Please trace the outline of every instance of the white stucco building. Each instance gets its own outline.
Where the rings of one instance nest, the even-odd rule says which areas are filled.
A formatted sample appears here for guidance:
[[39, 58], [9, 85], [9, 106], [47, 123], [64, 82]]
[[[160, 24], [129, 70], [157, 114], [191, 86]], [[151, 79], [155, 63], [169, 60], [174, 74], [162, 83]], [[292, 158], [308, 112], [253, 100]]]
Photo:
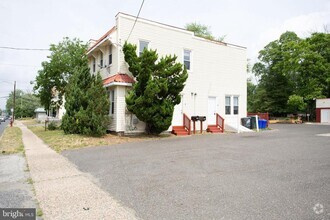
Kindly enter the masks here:
[[[91, 73], [95, 74], [99, 71], [110, 94], [110, 114], [112, 118], [110, 130], [118, 132], [144, 131], [144, 124], [126, 110], [125, 96], [134, 82], [124, 58], [122, 47], [126, 40], [137, 45], [137, 53], [141, 52], [146, 47], [156, 49], [160, 57], [169, 54], [174, 54], [178, 57], [177, 61], [185, 64], [188, 70], [188, 77], [185, 88], [182, 92], [182, 101], [175, 108], [172, 124], [169, 130], [174, 126], [183, 125], [183, 113], [190, 117], [195, 115], [206, 116], [207, 120], [203, 124], [204, 129], [216, 123], [216, 112], [225, 119], [225, 128], [237, 129], [241, 117], [246, 117], [247, 100], [246, 79], [246, 48], [232, 44], [209, 40], [194, 36], [193, 32], [180, 28], [144, 19], [138, 18], [132, 32], [131, 32], [136, 17], [118, 12], [115, 21], [115, 26], [97, 40], [91, 40], [88, 55]], [[196, 126], [199, 130], [199, 121]]]

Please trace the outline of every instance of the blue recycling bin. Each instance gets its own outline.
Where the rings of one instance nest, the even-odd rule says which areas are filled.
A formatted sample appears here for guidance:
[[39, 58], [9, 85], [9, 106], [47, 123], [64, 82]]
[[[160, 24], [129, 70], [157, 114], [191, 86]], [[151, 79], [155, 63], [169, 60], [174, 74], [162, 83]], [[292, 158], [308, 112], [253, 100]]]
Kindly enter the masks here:
[[258, 120], [258, 125], [259, 129], [265, 129], [267, 125], [267, 120], [261, 119]]

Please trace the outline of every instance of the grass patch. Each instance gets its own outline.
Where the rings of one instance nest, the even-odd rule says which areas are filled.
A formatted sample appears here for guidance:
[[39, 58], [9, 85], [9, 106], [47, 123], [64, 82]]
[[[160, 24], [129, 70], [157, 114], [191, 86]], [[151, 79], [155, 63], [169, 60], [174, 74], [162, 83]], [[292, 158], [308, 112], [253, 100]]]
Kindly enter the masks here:
[[42, 210], [39, 208], [37, 208], [37, 213], [35, 214], [39, 217], [41, 217], [43, 214]]
[[33, 184], [34, 183], [32, 178], [28, 178], [27, 181], [28, 184]]
[[27, 125], [29, 129], [33, 132], [47, 144], [53, 149], [58, 152], [60, 152], [64, 150], [73, 149], [92, 146], [105, 146], [124, 143], [141, 141], [155, 139], [159, 139], [164, 137], [168, 137], [171, 135], [153, 136], [144, 135], [130, 136], [119, 136], [111, 134], [108, 134], [102, 137], [91, 137], [82, 135], [74, 134], [64, 134], [63, 130], [45, 130], [43, 126], [37, 126], [35, 120], [34, 123], [29, 121], [26, 123], [22, 122]]
[[17, 127], [6, 127], [6, 128], [1, 139], [0, 140], [0, 153], [3, 154], [8, 154], [21, 152], [23, 151], [24, 153], [24, 147], [22, 139], [22, 131]]

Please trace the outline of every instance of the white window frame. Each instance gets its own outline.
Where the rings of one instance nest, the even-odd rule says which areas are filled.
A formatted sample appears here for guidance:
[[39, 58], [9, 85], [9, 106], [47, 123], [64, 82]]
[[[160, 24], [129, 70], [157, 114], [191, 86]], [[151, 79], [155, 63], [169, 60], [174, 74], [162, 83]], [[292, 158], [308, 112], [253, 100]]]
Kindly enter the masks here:
[[[150, 41], [145, 40], [141, 39], [139, 41], [138, 56], [141, 56], [142, 52], [143, 52], [144, 48], [149, 49]], [[145, 46], [141, 52], [141, 44], [142, 42], [147, 44], [146, 47]]]
[[103, 68], [104, 60], [103, 52], [101, 50], [100, 53], [100, 64], [99, 62], [100, 68]]
[[92, 68], [93, 73], [97, 72], [96, 71], [96, 59], [97, 58], [93, 57], [93, 61]]
[[[231, 115], [232, 111], [232, 107], [231, 102], [232, 104], [231, 99], [231, 95], [225, 95], [225, 115]], [[226, 104], [227, 98], [229, 98], [229, 113], [227, 113], [227, 102]]]
[[115, 89], [111, 89], [113, 90], [110, 90], [110, 107], [109, 112], [110, 116], [116, 115], [115, 114]]
[[[239, 115], [239, 96], [235, 95], [233, 97], [233, 115]], [[237, 98], [237, 105], [235, 105], [235, 98]], [[235, 113], [235, 107], [237, 107], [237, 113]]]
[[113, 50], [112, 43], [109, 47], [109, 57], [108, 55], [109, 60], [108, 61], [108, 65], [111, 66], [113, 61], [112, 58], [113, 60]]
[[189, 54], [189, 62], [190, 66], [189, 64], [189, 70], [187, 67], [187, 71], [192, 72], [193, 68], [193, 61], [192, 63], [193, 57], [193, 51], [191, 49], [185, 48], [183, 50], [183, 65], [185, 65], [185, 60], [186, 62], [185, 57], [185, 52], [187, 51], [191, 52]]
[[[235, 115], [235, 116], [239, 115], [240, 109], [240, 104], [239, 99], [240, 101], [240, 96], [238, 95], [225, 95], [225, 115]], [[229, 108], [230, 106], [229, 110], [230, 108], [230, 112], [231, 113], [227, 114], [226, 109], [227, 105], [226, 104], [226, 100], [229, 96], [230, 103]], [[235, 106], [237, 106], [238, 107], [237, 112], [236, 114], [235, 111]], [[237, 105], [235, 105], [235, 98], [237, 98]]]

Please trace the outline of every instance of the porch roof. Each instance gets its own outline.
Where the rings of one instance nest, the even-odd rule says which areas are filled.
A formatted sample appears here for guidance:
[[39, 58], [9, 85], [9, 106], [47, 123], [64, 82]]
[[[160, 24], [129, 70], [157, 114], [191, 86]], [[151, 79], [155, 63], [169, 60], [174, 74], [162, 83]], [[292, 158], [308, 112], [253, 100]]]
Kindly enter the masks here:
[[106, 86], [110, 86], [111, 84], [120, 83], [127, 85], [127, 84], [131, 84], [135, 82], [133, 78], [132, 79], [129, 75], [122, 73], [118, 73], [114, 75], [107, 78], [103, 80], [103, 85]]

